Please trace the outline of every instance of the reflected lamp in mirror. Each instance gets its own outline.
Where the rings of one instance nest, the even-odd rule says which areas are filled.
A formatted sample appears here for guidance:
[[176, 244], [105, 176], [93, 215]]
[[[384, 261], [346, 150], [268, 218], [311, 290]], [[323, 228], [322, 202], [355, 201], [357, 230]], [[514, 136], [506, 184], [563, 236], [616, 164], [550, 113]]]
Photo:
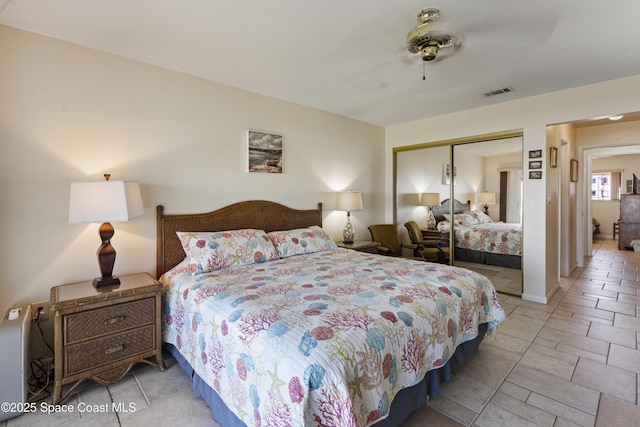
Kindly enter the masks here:
[[488, 210], [489, 209], [489, 205], [496, 204], [496, 195], [495, 193], [487, 192], [482, 192], [478, 194], [478, 199], [477, 203], [483, 205], [484, 211], [485, 214], [489, 215]]
[[354, 231], [350, 219], [350, 212], [353, 211], [362, 210], [363, 206], [361, 193], [356, 191], [346, 191], [337, 193], [336, 208], [338, 210], [347, 212], [347, 222], [343, 231], [343, 243], [353, 243], [354, 239]]
[[427, 228], [430, 230], [434, 230], [436, 227], [436, 221], [432, 210], [433, 206], [436, 206], [440, 204], [440, 197], [439, 193], [419, 193], [419, 206], [428, 206], [427, 221]]
[[101, 222], [99, 233], [102, 243], [97, 250], [97, 254], [101, 276], [93, 280], [93, 286], [97, 288], [119, 285], [121, 281], [112, 274], [116, 256], [116, 252], [110, 242], [114, 234], [114, 229], [110, 222], [124, 222], [143, 215], [144, 211], [138, 182], [122, 181], [109, 181], [110, 174], [105, 174], [105, 181], [79, 182], [72, 182], [70, 189], [69, 216], [68, 223], [84, 223]]

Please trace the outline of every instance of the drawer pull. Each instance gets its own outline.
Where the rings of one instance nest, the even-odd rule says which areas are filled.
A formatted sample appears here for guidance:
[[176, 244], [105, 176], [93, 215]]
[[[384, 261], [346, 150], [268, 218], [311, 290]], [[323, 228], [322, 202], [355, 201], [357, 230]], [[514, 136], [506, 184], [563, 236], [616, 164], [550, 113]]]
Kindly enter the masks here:
[[115, 344], [117, 345], [113, 345], [104, 350], [104, 355], [111, 354], [124, 350], [124, 344]]
[[126, 315], [117, 315], [115, 316], [109, 317], [104, 320], [104, 324], [107, 325], [109, 325], [117, 323], [125, 320]]

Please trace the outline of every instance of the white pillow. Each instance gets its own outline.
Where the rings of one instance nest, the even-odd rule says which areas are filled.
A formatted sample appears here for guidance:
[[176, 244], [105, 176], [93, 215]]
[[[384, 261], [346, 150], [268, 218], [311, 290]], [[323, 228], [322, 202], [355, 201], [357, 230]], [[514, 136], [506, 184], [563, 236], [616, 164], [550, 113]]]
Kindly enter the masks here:
[[[462, 213], [458, 214], [454, 214], [454, 221], [453, 221], [455, 225], [465, 226], [474, 225], [479, 223], [476, 217], [469, 213]], [[450, 214], [444, 214], [445, 218], [450, 221]]]
[[472, 210], [472, 215], [477, 219], [479, 224], [485, 223], [489, 223], [493, 222], [491, 218], [486, 214], [483, 212], [478, 210], [474, 210], [473, 212]]

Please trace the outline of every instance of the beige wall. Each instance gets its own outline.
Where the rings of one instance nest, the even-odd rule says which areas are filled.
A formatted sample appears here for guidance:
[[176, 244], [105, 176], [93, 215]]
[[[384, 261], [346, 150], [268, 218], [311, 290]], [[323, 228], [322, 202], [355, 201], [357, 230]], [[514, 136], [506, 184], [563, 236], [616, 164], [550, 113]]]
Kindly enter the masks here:
[[[386, 195], [390, 198], [393, 181], [392, 148], [396, 147], [433, 142], [522, 128], [524, 135], [523, 146], [525, 161], [529, 151], [541, 149], [544, 153], [543, 180], [524, 180], [523, 261], [524, 299], [545, 303], [558, 287], [559, 261], [557, 257], [551, 259], [547, 258], [548, 247], [556, 246], [557, 233], [550, 238], [549, 231], [557, 227], [559, 204], [554, 203], [554, 194], [547, 194], [547, 188], [558, 188], [558, 174], [548, 167], [547, 125], [640, 110], [640, 75], [622, 79], [495, 104], [480, 108], [425, 119], [386, 128]], [[391, 200], [388, 201], [386, 214], [388, 218], [392, 218]], [[551, 208], [547, 208], [547, 196], [551, 196]], [[528, 165], [522, 164], [526, 174]], [[557, 223], [546, 227], [549, 221]]]
[[547, 177], [546, 236], [547, 245], [546, 260], [548, 266], [554, 266], [560, 258], [559, 268], [547, 268], [547, 283], [553, 283], [559, 281], [559, 277], [569, 277], [577, 265], [577, 255], [576, 238], [577, 234], [576, 205], [577, 183], [570, 180], [570, 159], [577, 159], [576, 148], [575, 126], [569, 124], [547, 126], [547, 153], [550, 153], [551, 146], [557, 149], [558, 155], [557, 167], [549, 168]]
[[[0, 314], [14, 304], [48, 300], [50, 286], [75, 281], [88, 280], [99, 274], [95, 253], [99, 243], [96, 224], [67, 224], [69, 185], [73, 180], [99, 180], [106, 171], [114, 178], [140, 181], [145, 215], [127, 223], [114, 223], [116, 233], [112, 241], [118, 253], [114, 273], [155, 272], [155, 205], [164, 203], [167, 213], [206, 211], [251, 198], [273, 200], [295, 208], [314, 208], [317, 202], [324, 202], [324, 226], [339, 241], [347, 215], [333, 210], [336, 191], [343, 189], [362, 190], [365, 210], [351, 214], [357, 238], [368, 239], [367, 224], [384, 220], [384, 128], [214, 83], [25, 32], [0, 26], [0, 195], [0, 233], [2, 237], [2, 259], [0, 267]], [[246, 174], [246, 129], [273, 131], [284, 135], [284, 174]]]

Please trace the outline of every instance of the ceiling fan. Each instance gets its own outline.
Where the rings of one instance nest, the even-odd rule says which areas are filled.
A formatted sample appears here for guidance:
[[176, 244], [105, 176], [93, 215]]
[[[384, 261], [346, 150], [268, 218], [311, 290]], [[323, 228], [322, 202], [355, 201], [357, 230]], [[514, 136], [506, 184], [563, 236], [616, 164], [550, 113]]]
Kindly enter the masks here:
[[410, 30], [406, 37], [406, 43], [401, 50], [406, 51], [402, 58], [408, 63], [419, 57], [425, 63], [435, 63], [447, 58], [457, 53], [462, 49], [464, 40], [462, 36], [458, 34], [453, 34], [447, 31], [444, 24], [438, 21], [440, 17], [440, 11], [435, 8], [427, 8], [420, 11], [417, 15], [417, 19], [419, 24]]
[[[477, 2], [470, 2], [474, 5], [465, 6], [464, 12], [455, 8], [445, 13], [436, 8], [424, 8], [417, 13], [417, 23], [406, 33], [406, 39], [396, 45], [395, 54], [390, 56], [388, 43], [378, 50], [375, 43], [366, 44], [371, 49], [365, 52], [360, 45], [368, 41], [364, 38], [354, 38], [347, 51], [353, 56], [353, 52], [359, 52], [358, 60], [364, 64], [375, 58], [379, 61], [352, 73], [345, 81], [360, 90], [382, 92], [393, 86], [410, 85], [409, 80], [405, 79], [406, 64], [423, 63], [423, 80], [426, 80], [426, 67], [434, 64], [433, 77], [446, 75], [448, 80], [474, 78], [472, 69], [499, 66], [506, 67], [539, 52], [546, 41], [554, 32], [558, 19], [557, 12], [542, 8], [530, 2], [525, 6], [520, 2], [496, 2], [490, 7], [486, 7]], [[444, 60], [459, 54], [460, 58], [452, 59], [451, 64], [439, 64]], [[390, 29], [384, 36], [391, 34]]]

